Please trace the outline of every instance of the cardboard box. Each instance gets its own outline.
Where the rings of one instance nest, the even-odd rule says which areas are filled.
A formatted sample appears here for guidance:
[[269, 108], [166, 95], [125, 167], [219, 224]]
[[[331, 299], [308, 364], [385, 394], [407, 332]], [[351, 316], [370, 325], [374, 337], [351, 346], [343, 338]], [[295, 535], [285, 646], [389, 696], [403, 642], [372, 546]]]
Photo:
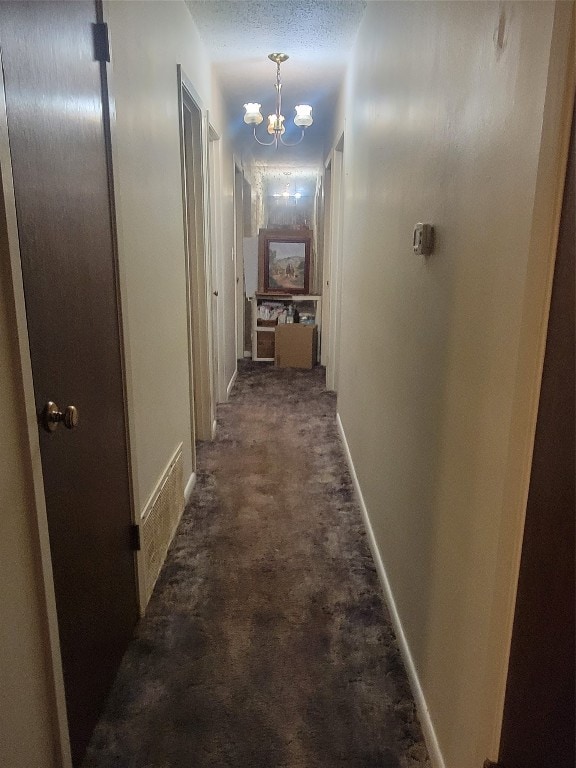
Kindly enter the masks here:
[[317, 325], [304, 325], [296, 323], [292, 324], [278, 325], [275, 331], [275, 365], [279, 367], [312, 368], [317, 362]]

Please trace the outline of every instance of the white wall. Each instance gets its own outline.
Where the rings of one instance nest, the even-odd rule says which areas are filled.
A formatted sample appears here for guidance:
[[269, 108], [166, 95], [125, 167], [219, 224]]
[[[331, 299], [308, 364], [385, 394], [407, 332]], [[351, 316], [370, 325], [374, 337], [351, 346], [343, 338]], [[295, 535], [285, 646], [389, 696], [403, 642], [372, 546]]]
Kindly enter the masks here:
[[[381, 558], [440, 751], [448, 768], [476, 768], [496, 753], [522, 517], [529, 466], [553, 247], [550, 240], [560, 179], [559, 145], [571, 7], [563, 3], [556, 27], [554, 3], [369, 2], [349, 72], [346, 106], [343, 296], [338, 409]], [[419, 220], [436, 224], [437, 244], [435, 254], [427, 259], [412, 254], [412, 229]]]
[[[119, 257], [128, 383], [128, 401], [135, 507], [141, 513], [179, 443], [183, 443], [184, 476], [186, 481], [193, 470], [193, 448], [191, 439], [185, 267], [177, 78], [176, 69], [179, 63], [200, 98], [202, 110], [210, 110], [210, 119], [218, 131], [221, 105], [218, 95], [214, 95], [210, 65], [192, 18], [183, 2], [107, 2], [104, 14], [109, 25], [112, 54], [111, 86], [116, 108], [113, 141], [114, 169], [118, 211]], [[223, 211], [223, 241], [225, 246], [231, 224], [228, 211]], [[224, 146], [221, 166], [223, 175], [229, 174]], [[224, 280], [229, 282], [228, 269], [224, 266]]]

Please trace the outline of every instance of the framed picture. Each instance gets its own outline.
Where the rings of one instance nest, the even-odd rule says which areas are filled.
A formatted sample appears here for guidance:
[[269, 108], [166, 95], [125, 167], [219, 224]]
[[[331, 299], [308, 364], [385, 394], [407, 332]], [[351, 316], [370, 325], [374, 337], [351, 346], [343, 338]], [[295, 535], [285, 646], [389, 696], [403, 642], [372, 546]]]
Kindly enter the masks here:
[[312, 230], [308, 229], [296, 230], [285, 230], [261, 229], [259, 235], [259, 292], [264, 293], [289, 294], [293, 295], [309, 293], [309, 288]]

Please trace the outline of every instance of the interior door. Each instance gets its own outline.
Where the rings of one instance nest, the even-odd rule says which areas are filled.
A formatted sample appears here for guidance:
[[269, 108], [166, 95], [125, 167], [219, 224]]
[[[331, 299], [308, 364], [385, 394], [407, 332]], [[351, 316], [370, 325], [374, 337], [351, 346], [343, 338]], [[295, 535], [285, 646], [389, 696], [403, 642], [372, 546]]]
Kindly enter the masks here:
[[95, 60], [94, 26], [99, 8], [92, 2], [1, 2], [0, 7], [0, 37], [15, 194], [36, 405], [39, 415], [48, 401], [54, 401], [62, 411], [71, 404], [78, 409], [79, 423], [73, 430], [55, 422], [50, 432], [39, 426], [41, 452], [68, 717], [74, 763], [79, 763], [137, 618], [135, 573], [129, 535], [131, 516], [123, 385], [106, 138], [102, 91], [105, 65]]

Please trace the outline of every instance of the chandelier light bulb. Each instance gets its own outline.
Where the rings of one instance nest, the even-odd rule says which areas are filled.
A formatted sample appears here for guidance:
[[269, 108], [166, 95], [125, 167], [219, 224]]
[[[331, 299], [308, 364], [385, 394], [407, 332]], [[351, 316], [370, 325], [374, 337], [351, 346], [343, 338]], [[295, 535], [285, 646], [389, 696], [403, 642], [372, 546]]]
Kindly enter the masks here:
[[269, 134], [273, 135], [278, 132], [281, 136], [285, 131], [284, 121], [285, 117], [281, 115], [272, 114], [268, 116], [268, 125], [267, 130]]
[[313, 119], [311, 113], [313, 108], [309, 105], [304, 104], [295, 106], [296, 115], [294, 119], [294, 123], [298, 126], [303, 128], [308, 127], [313, 124]]
[[263, 121], [263, 117], [260, 112], [261, 104], [259, 103], [245, 103], [244, 107], [246, 111], [244, 117], [244, 122], [249, 125], [259, 125]]

